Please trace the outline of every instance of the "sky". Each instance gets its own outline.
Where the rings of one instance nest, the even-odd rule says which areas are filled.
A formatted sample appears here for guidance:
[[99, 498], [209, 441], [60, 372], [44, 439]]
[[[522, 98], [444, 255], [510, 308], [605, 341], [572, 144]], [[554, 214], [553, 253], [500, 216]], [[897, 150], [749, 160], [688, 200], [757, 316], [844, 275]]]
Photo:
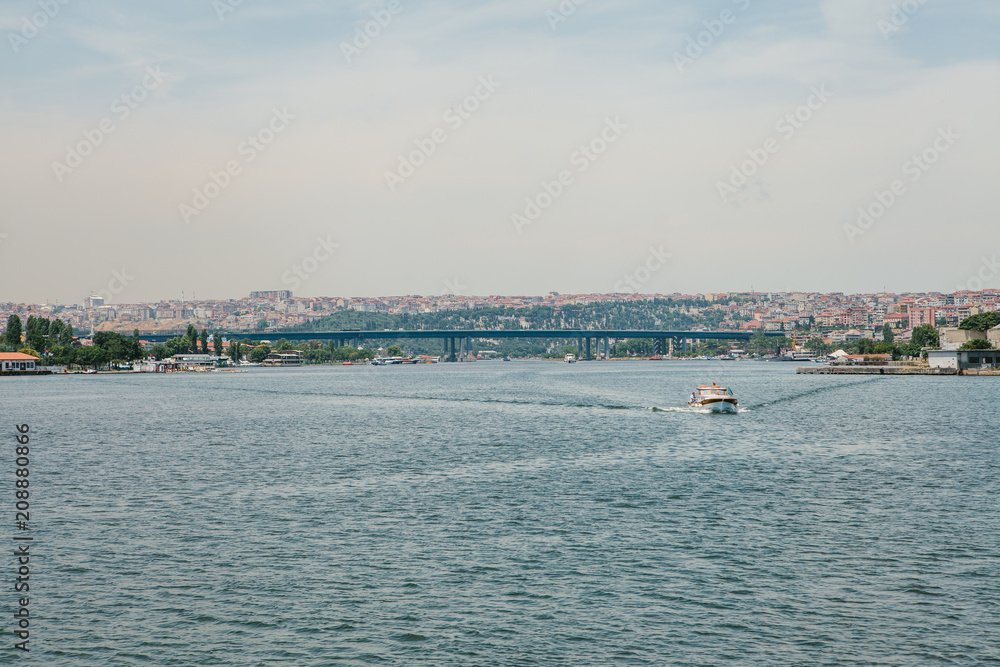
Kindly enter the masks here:
[[73, 0], [5, 0], [0, 5], [0, 198], [0, 301], [74, 303], [103, 290], [115, 304], [186, 298], [240, 298], [252, 290], [291, 289], [298, 296], [369, 296], [409, 294], [692, 293], [735, 291], [952, 292], [971, 284], [1000, 288], [997, 181], [1000, 149], [1000, 4], [992, 0], [493, 0], [312, 1], [176, 0], [169, 3]]

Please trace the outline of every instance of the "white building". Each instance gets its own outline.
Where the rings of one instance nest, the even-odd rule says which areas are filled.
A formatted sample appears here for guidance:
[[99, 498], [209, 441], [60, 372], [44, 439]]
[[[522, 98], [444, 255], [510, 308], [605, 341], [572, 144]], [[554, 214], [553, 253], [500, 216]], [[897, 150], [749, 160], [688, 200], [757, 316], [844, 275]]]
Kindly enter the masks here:
[[979, 350], [932, 350], [928, 351], [928, 363], [931, 368], [946, 368], [963, 370], [973, 368], [977, 369], [988, 368], [1000, 365], [1000, 349], [981, 349]]
[[38, 358], [31, 355], [19, 353], [0, 353], [0, 371], [5, 372], [23, 372], [25, 371], [32, 372], [36, 371], [36, 363]]

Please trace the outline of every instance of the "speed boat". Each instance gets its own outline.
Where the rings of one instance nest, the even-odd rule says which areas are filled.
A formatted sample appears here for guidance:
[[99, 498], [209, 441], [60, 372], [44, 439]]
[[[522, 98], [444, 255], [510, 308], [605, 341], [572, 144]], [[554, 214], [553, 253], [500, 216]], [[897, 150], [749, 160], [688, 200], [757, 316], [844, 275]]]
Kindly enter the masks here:
[[738, 401], [729, 389], [714, 383], [697, 387], [688, 402], [690, 407], [696, 409], [706, 409], [718, 413], [738, 413]]

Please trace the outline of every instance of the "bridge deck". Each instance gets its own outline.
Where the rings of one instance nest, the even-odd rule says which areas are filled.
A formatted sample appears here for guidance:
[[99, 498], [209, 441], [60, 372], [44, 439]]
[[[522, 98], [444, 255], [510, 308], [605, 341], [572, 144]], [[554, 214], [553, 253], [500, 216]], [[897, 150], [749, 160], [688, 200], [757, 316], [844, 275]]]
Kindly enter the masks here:
[[[484, 338], [493, 339], [513, 339], [518, 338], [553, 339], [604, 338], [619, 339], [642, 338], [665, 339], [749, 340], [754, 332], [720, 331], [619, 330], [615, 329], [568, 330], [490, 330], [472, 329], [450, 330], [421, 330], [308, 331], [284, 332], [222, 332], [225, 338], [233, 340], [277, 340], [283, 338], [290, 341], [317, 340], [360, 340]], [[141, 338], [153, 342], [161, 342], [183, 335], [178, 333], [166, 334], [140, 334]], [[784, 332], [764, 332], [768, 336], [783, 336]]]

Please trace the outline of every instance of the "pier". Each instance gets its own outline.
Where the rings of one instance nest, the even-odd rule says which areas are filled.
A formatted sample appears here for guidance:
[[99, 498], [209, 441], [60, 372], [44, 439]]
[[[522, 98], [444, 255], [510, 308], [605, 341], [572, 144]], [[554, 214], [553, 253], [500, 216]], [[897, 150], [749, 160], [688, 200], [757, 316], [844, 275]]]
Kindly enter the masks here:
[[961, 374], [957, 369], [949, 368], [933, 368], [922, 366], [852, 366], [848, 365], [840, 366], [822, 366], [818, 365], [810, 367], [797, 367], [796, 374], [849, 375], [949, 375], [953, 376]]

